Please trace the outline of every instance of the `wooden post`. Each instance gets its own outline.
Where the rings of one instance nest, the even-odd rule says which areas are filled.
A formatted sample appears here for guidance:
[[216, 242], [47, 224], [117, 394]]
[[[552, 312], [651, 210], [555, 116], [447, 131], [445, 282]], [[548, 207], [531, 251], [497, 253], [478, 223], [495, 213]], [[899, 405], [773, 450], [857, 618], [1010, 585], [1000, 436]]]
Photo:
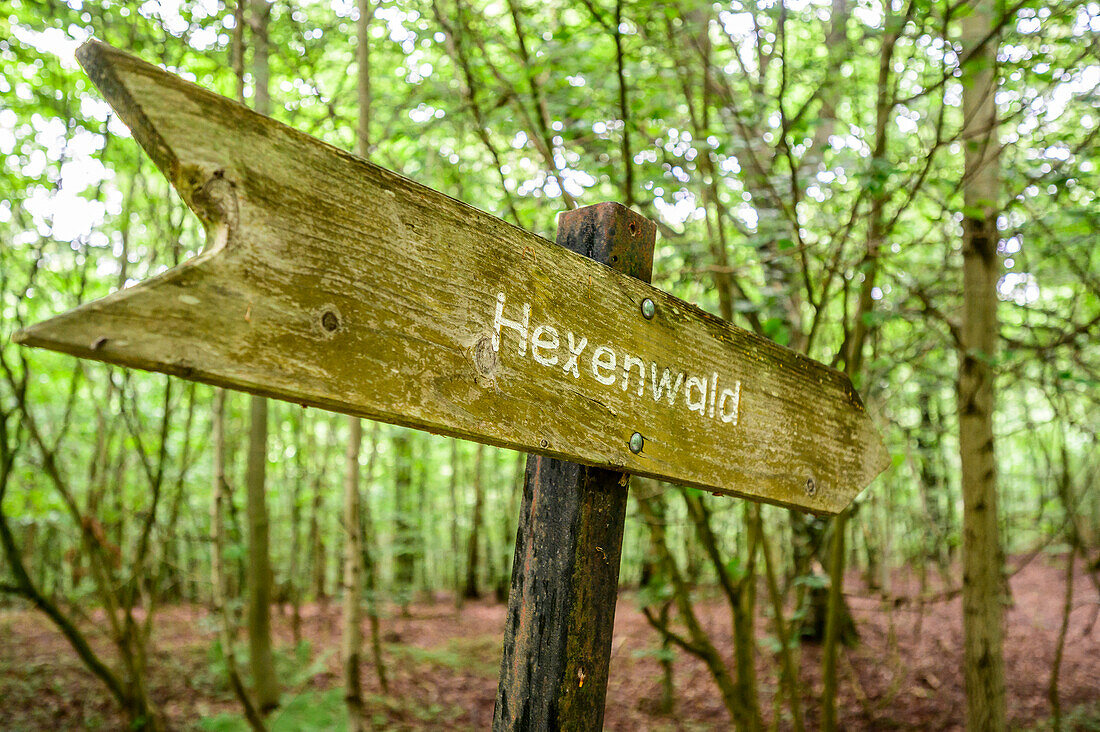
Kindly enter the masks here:
[[[532, 454], [527, 460], [522, 507], [518, 528], [502, 660], [493, 730], [601, 729], [603, 719], [626, 507], [628, 474]], [[561, 214], [556, 243], [646, 282], [650, 280], [656, 228], [652, 222], [616, 203], [603, 203]]]

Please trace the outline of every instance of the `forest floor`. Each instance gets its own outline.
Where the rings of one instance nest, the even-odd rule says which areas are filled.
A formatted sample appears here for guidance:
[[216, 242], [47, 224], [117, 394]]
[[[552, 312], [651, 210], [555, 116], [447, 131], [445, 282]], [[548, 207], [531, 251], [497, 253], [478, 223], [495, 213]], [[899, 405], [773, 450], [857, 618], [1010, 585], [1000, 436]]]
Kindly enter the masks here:
[[[882, 601], [852, 576], [848, 595], [862, 640], [841, 656], [840, 727], [846, 730], [895, 729], [961, 729], [964, 706], [960, 599], [956, 598], [918, 605]], [[457, 612], [448, 598], [413, 605], [407, 618], [396, 613], [383, 619], [384, 655], [390, 678], [390, 694], [382, 695], [369, 663], [363, 669], [369, 721], [377, 729], [486, 729], [491, 725], [505, 607], [486, 601], [470, 602]], [[99, 683], [83, 667], [59, 633], [38, 612], [12, 608], [0, 610], [0, 730], [124, 729], [122, 719]], [[605, 723], [609, 730], [705, 730], [730, 728], [730, 719], [702, 662], [678, 652], [673, 667], [676, 701], [672, 715], [655, 712], [661, 688], [661, 667], [655, 655], [660, 639], [647, 624], [632, 593], [624, 592], [618, 604]], [[174, 605], [158, 612], [150, 684], [175, 729], [245, 730], [226, 683], [214, 626], [203, 607]], [[1014, 729], [1047, 729], [1050, 712], [1047, 691], [1064, 602], [1064, 559], [1040, 556], [1012, 578], [1006, 654], [1009, 717]], [[339, 677], [339, 603], [303, 607], [303, 643], [294, 647], [288, 614], [275, 613], [280, 671], [285, 684], [283, 705], [270, 719], [275, 730], [336, 729], [344, 726]], [[1095, 589], [1081, 567], [1075, 579], [1073, 606], [1061, 672], [1060, 694], [1067, 729], [1100, 729], [1100, 622], [1093, 622], [1100, 605]], [[809, 729], [817, 728], [820, 648], [807, 642], [801, 646], [803, 696]], [[731, 656], [729, 611], [720, 598], [701, 598], [697, 606], [701, 620], [728, 660]], [[773, 658], [760, 658], [758, 675], [764, 712], [769, 715], [777, 678]], [[894, 594], [917, 592], [916, 581], [899, 573], [891, 582]], [[757, 632], [764, 638], [768, 624], [761, 618]]]

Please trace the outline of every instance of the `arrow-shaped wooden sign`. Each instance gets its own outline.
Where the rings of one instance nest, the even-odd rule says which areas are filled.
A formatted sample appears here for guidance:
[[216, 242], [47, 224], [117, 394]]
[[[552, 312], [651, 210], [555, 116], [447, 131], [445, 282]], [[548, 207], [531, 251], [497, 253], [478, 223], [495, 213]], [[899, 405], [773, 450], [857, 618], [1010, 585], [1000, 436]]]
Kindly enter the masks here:
[[18, 342], [88, 358], [166, 373], [308, 405], [822, 513], [840, 512], [889, 462], [880, 438], [846, 375], [714, 317], [681, 300], [282, 124], [97, 41], [90, 41], [77, 54], [84, 69], [208, 230], [203, 254], [155, 278], [18, 332]]

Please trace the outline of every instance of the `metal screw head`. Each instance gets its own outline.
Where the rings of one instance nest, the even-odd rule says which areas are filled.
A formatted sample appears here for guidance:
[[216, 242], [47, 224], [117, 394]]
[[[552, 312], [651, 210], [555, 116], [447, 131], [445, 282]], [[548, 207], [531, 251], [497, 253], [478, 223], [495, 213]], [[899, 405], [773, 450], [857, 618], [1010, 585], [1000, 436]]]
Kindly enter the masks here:
[[645, 298], [640, 305], [641, 313], [645, 319], [650, 320], [654, 317], [656, 310], [655, 303], [649, 298]]
[[817, 487], [814, 479], [811, 477], [806, 480], [806, 488], [805, 488], [807, 495], [811, 496], [815, 495], [817, 491]]
[[629, 448], [634, 454], [638, 454], [642, 451], [644, 444], [644, 437], [639, 433], [634, 431], [629, 441]]

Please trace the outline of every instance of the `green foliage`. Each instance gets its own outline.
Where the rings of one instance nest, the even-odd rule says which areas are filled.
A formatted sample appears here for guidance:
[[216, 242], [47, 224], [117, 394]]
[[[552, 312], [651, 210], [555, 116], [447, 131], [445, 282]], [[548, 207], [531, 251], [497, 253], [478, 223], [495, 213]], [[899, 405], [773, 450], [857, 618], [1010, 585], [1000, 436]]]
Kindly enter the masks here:
[[[336, 649], [324, 649], [314, 657], [311, 643], [307, 640], [302, 640], [291, 648], [276, 648], [275, 653], [275, 662], [277, 670], [277, 677], [289, 688], [301, 688], [309, 684], [318, 676], [328, 672], [328, 667]], [[224, 692], [230, 691], [228, 679], [228, 668], [223, 646], [217, 637], [208, 647], [206, 661], [206, 675], [205, 682]], [[236, 649], [236, 658], [241, 659], [247, 658], [247, 646], [242, 642]], [[238, 660], [238, 668], [246, 668], [241, 660]]]
[[813, 573], [815, 574], [811, 574], [801, 575], [793, 579], [793, 584], [806, 587], [808, 589], [826, 589], [829, 585], [829, 579], [827, 575]]
[[[324, 692], [308, 691], [292, 696], [268, 718], [268, 729], [272, 732], [339, 732], [348, 728], [347, 711], [341, 689], [332, 689]], [[386, 730], [408, 729], [410, 724], [420, 727], [435, 728], [453, 728], [462, 714], [462, 710], [435, 704], [419, 704], [415, 700], [369, 695], [365, 698], [365, 714], [371, 729]], [[198, 727], [205, 732], [246, 732], [249, 728], [245, 719], [239, 715], [222, 714], [200, 720]]]
[[671, 648], [658, 647], [638, 650], [632, 652], [631, 657], [637, 659], [651, 658], [659, 662], [671, 662], [675, 660], [676, 656], [675, 651]]
[[[332, 689], [324, 692], [309, 691], [294, 696], [288, 700], [270, 717], [268, 728], [271, 732], [336, 732], [348, 729], [346, 708], [341, 690]], [[201, 720], [198, 727], [205, 732], [247, 732], [249, 728], [245, 718], [230, 714], [223, 714]]]
[[427, 648], [406, 644], [391, 644], [386, 647], [386, 653], [392, 657], [407, 659], [415, 663], [455, 670], [472, 670], [487, 677], [495, 677], [499, 671], [500, 655], [500, 639], [496, 634], [474, 636], [458, 639], [449, 639], [443, 646]]
[[[1063, 712], [1060, 729], [1078, 732], [1095, 732], [1100, 731], [1100, 705], [1096, 702], [1087, 702], [1073, 707]], [[1027, 728], [1028, 732], [1043, 732], [1059, 729], [1054, 724], [1052, 719], [1047, 719]]]

